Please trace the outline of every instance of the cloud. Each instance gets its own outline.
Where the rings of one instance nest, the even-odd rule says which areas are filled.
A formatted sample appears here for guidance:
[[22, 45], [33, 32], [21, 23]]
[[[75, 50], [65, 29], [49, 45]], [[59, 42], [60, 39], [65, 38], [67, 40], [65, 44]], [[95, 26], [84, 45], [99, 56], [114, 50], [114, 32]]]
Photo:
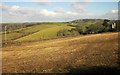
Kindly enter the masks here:
[[72, 16], [76, 16], [78, 14], [76, 12], [66, 11], [62, 8], [59, 8], [53, 11], [49, 11], [46, 9], [38, 9], [26, 7], [23, 7], [15, 5], [12, 6], [2, 5], [2, 7], [1, 7], [3, 10], [4, 11], [7, 13], [3, 14], [4, 20], [2, 21], [8, 21], [6, 20], [11, 21], [23, 21], [21, 20], [26, 21], [24, 20], [29, 21], [65, 21], [72, 17]]
[[92, 0], [84, 0], [84, 2], [92, 2]]
[[66, 14], [70, 16], [75, 16], [80, 14], [76, 12], [75, 12], [67, 11]]
[[49, 2], [49, 0], [33, 0], [36, 2]]
[[0, 5], [0, 9], [4, 11], [6, 11], [10, 8], [8, 6], [1, 4]]
[[55, 10], [55, 12], [60, 13], [65, 13], [65, 10], [63, 8], [59, 8]]
[[13, 10], [17, 10], [21, 7], [15, 5], [10, 8]]
[[111, 12], [106, 13], [105, 16], [106, 17], [110, 19], [118, 19], [118, 9], [112, 9]]
[[45, 22], [50, 21], [68, 21], [76, 19], [85, 18], [105, 18], [116, 19], [117, 17], [118, 10], [116, 9], [114, 9], [107, 13], [103, 15], [99, 16], [95, 15], [92, 13], [87, 11], [86, 9], [89, 4], [89, 2], [77, 2], [79, 3], [74, 2], [70, 4], [72, 5], [70, 6], [71, 8], [70, 10], [66, 10], [62, 8], [57, 8], [54, 10], [50, 10], [52, 11], [45, 9], [36, 8], [28, 7], [24, 7], [16, 5], [10, 6], [3, 4], [4, 5], [0, 5], [0, 7], [4, 13], [2, 14], [3, 20], [3, 22], [27, 22], [25, 21], [30, 22], [40, 22], [45, 21], [43, 22], [47, 21]]
[[19, 16], [17, 15], [27, 16], [31, 14], [33, 14], [33, 11], [35, 15], [38, 11], [37, 9], [33, 8], [26, 7], [22, 7], [15, 5], [11, 6], [3, 5], [1, 7], [2, 11], [6, 12], [7, 13], [12, 16]]
[[111, 12], [114, 14], [118, 13], [118, 9], [113, 9]]
[[56, 16], [57, 13], [53, 12], [54, 11], [49, 11], [45, 9], [44, 9], [40, 11], [40, 15], [41, 14], [45, 16]]
[[27, 7], [22, 7], [14, 5], [12, 6], [3, 5], [1, 6], [0, 7], [2, 10], [3, 11], [6, 13], [3, 13], [2, 18], [3, 16], [3, 21], [8, 22], [6, 21], [15, 22], [13, 21], [18, 22], [23, 21], [21, 22], [26, 21], [53, 21], [57, 18], [61, 17], [62, 16], [61, 12], [62, 14], [62, 9], [59, 9], [59, 12], [58, 10], [54, 11], [49, 11], [46, 9], [38, 9]]
[[[90, 2], [73, 2], [71, 3], [71, 11], [73, 11], [73, 12], [84, 13], [88, 11], [86, 10], [87, 6], [90, 4]], [[87, 0], [88, 1], [88, 0]], [[89, 1], [90, 1], [90, 0]]]
[[106, 19], [117, 20], [118, 18], [118, 10], [116, 9], [112, 9], [112, 10], [102, 15], [97, 16], [96, 14], [96, 18]]

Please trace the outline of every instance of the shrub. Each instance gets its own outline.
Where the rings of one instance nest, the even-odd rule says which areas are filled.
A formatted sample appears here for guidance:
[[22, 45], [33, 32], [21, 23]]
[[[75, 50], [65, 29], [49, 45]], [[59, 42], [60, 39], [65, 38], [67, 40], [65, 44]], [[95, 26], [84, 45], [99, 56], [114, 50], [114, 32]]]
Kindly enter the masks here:
[[74, 29], [69, 30], [67, 29], [62, 29], [64, 30], [60, 30], [57, 34], [57, 36], [74, 36], [79, 35], [78, 31], [77, 31]]
[[76, 27], [76, 30], [81, 34], [87, 34], [87, 31], [88, 27], [80, 25]]
[[74, 28], [70, 30], [72, 36], [76, 36], [79, 35], [79, 32], [75, 29]]
[[66, 30], [68, 29], [65, 29], [58, 31], [57, 36], [66, 36], [70, 35], [70, 31]]
[[91, 24], [88, 28], [87, 32], [90, 33], [99, 33], [109, 30], [103, 26], [104, 25], [96, 24]]

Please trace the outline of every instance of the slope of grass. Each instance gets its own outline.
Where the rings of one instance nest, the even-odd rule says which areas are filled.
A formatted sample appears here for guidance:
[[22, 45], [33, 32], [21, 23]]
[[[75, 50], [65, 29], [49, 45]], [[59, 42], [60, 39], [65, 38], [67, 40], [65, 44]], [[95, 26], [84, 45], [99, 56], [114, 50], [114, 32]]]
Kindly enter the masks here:
[[57, 25], [49, 28], [46, 28], [40, 31], [33, 34], [31, 34], [27, 36], [17, 39], [16, 41], [36, 41], [42, 39], [48, 39], [57, 37], [57, 32], [62, 29], [71, 29], [72, 27], [65, 25], [58, 25], [60, 26]]
[[[44, 29], [49, 28], [56, 26], [58, 25], [55, 25], [43, 24], [41, 25], [37, 25], [29, 27], [18, 29], [15, 30], [6, 34], [6, 38], [9, 42], [9, 40], [14, 40], [18, 38], [23, 37], [30, 34], [34, 33], [38, 31], [40, 31]], [[5, 40], [5, 33], [2, 34], [3, 40]]]
[[47, 24], [40, 24], [42, 25], [37, 25], [25, 28], [23, 28], [15, 30], [15, 31], [19, 31], [23, 33], [28, 33], [26, 32], [30, 33], [28, 32], [34, 32], [45, 29], [45, 28], [49, 28], [57, 25]]
[[[96, 34], [83, 36], [71, 37], [55, 39], [51, 40], [47, 40], [44, 42], [39, 41], [39, 42], [24, 43], [19, 46], [12, 46], [4, 47], [2, 53], [2, 67], [3, 73], [52, 73], [65, 72], [65, 73], [70, 71], [71, 72], [81, 72], [85, 71], [90, 72], [87, 70], [93, 70], [89, 67], [102, 67], [100, 66], [106, 67], [110, 67], [110, 68], [119, 66], [118, 65], [117, 63], [118, 61], [118, 53], [117, 55], [118, 49], [118, 34], [117, 32], [115, 33], [110, 33]], [[74, 68], [78, 68], [76, 67], [84, 68], [82, 69], [71, 69]]]
[[[11, 33], [6, 34], [6, 40], [8, 41], [19, 37], [23, 35], [23, 34], [15, 32], [11, 32]], [[5, 34], [2, 35], [3, 38], [1, 39], [5, 40]]]

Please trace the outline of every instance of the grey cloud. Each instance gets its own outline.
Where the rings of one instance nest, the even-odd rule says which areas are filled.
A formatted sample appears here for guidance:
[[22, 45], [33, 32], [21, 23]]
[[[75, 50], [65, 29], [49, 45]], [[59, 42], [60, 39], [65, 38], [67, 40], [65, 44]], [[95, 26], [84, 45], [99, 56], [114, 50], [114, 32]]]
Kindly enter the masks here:
[[90, 2], [72, 2], [71, 5], [71, 11], [82, 13], [87, 12], [86, 9], [86, 8], [89, 3]]

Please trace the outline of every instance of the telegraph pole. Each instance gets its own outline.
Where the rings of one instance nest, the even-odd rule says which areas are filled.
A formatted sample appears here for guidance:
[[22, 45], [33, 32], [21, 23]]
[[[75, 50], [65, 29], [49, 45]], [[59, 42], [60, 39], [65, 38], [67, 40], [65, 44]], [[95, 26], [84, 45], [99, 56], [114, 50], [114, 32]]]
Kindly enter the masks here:
[[7, 32], [7, 26], [5, 26], [5, 41], [7, 41], [7, 34], [6, 36]]

